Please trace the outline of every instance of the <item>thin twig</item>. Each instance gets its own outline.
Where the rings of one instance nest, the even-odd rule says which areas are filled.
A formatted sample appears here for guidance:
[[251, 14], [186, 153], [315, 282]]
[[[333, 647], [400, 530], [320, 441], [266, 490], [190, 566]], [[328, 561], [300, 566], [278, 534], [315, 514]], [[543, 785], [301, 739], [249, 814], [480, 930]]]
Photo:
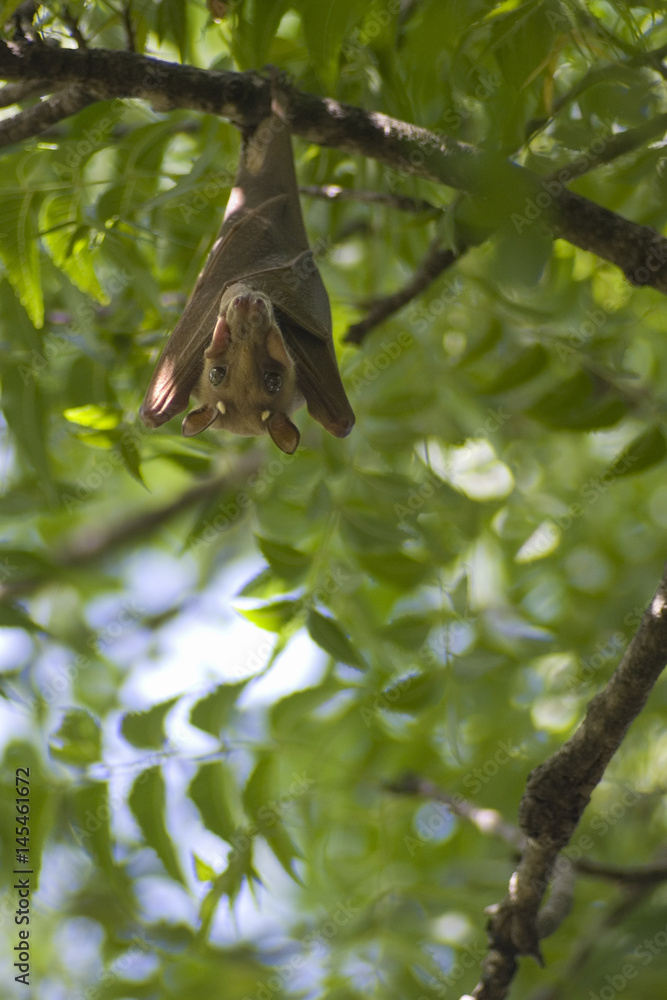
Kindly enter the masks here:
[[70, 568], [88, 565], [117, 552], [138, 540], [144, 541], [164, 525], [180, 514], [211, 498], [247, 481], [260, 467], [260, 452], [253, 451], [241, 456], [229, 473], [197, 483], [171, 502], [159, 508], [133, 516], [125, 515], [109, 525], [96, 526], [94, 530], [87, 527], [65, 543], [59, 553], [54, 556], [52, 572], [44, 571], [37, 577], [31, 577], [7, 582], [0, 587], [0, 603], [24, 596], [50, 583], [53, 577]]
[[600, 153], [594, 154], [584, 153], [569, 163], [562, 166], [547, 176], [548, 182], [559, 181], [565, 184], [569, 183], [577, 177], [581, 176], [620, 157], [636, 150], [653, 140], [663, 136], [667, 130], [667, 112], [665, 112], [635, 128], [612, 136], [604, 142], [604, 146]]
[[437, 206], [423, 199], [417, 199], [406, 196], [380, 192], [367, 191], [350, 188], [343, 188], [337, 185], [305, 185], [299, 187], [300, 193], [306, 196], [320, 198], [330, 201], [357, 201], [369, 204], [377, 204], [411, 213], [438, 212], [442, 211]]
[[414, 273], [404, 286], [386, 297], [376, 299], [367, 306], [367, 315], [360, 321], [350, 326], [343, 338], [345, 342], [359, 344], [371, 329], [383, 322], [401, 309], [420, 294], [441, 274], [459, 259], [462, 251], [456, 252], [442, 246], [437, 238], [432, 243], [427, 253], [418, 266]]
[[[526, 839], [520, 828], [509, 822], [497, 810], [478, 806], [466, 799], [459, 792], [451, 793], [428, 780], [409, 773], [397, 781], [388, 783], [385, 787], [396, 794], [418, 795], [424, 798], [446, 804], [453, 813], [475, 826], [480, 833], [486, 836], [493, 836], [505, 842], [515, 851], [522, 852], [526, 845]], [[582, 858], [570, 862], [577, 873], [628, 885], [654, 885], [667, 879], [667, 863], [627, 866], [615, 865]]]
[[76, 41], [77, 45], [80, 49], [88, 49], [88, 44], [87, 40], [81, 31], [78, 21], [66, 7], [61, 18], [70, 32], [71, 37]]

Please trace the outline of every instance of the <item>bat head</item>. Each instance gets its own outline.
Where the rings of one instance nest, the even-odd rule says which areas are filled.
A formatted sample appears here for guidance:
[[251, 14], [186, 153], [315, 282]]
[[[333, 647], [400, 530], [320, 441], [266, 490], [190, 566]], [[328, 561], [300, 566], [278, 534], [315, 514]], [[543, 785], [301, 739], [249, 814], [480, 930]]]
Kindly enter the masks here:
[[211, 342], [204, 354], [204, 365], [195, 393], [202, 406], [188, 413], [183, 423], [183, 435], [190, 437], [211, 426], [247, 436], [269, 433], [275, 444], [285, 452], [291, 454], [296, 450], [300, 438], [298, 430], [288, 416], [305, 401], [297, 385], [297, 377], [294, 359], [287, 348], [276, 321], [271, 301], [266, 295], [241, 282], [237, 282], [227, 289], [221, 299], [218, 316]]

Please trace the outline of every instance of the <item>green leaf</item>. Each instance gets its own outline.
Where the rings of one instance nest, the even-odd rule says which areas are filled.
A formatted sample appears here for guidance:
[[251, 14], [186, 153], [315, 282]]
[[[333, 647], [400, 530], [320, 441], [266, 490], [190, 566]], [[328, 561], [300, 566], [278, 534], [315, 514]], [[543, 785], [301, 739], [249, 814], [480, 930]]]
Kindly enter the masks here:
[[72, 838], [76, 844], [90, 854], [101, 867], [108, 869], [114, 867], [110, 821], [112, 811], [110, 806], [108, 782], [97, 781], [71, 787], [68, 805], [68, 812], [72, 829]]
[[612, 463], [611, 468], [617, 477], [633, 475], [643, 471], [661, 462], [667, 452], [667, 443], [663, 432], [660, 427], [653, 427], [634, 438], [630, 443]]
[[118, 430], [116, 443], [122, 456], [125, 469], [131, 477], [143, 486], [147, 487], [142, 476], [140, 467], [141, 457], [137, 446], [127, 433], [128, 428], [121, 426]]
[[83, 406], [66, 409], [63, 414], [68, 421], [85, 427], [89, 427], [101, 430], [106, 430], [116, 428], [122, 419], [122, 415], [117, 409], [91, 404]]
[[3, 602], [0, 606], [0, 627], [16, 628], [20, 628], [30, 633], [38, 633], [49, 634], [45, 628], [32, 620], [19, 606]]
[[277, 577], [271, 567], [266, 567], [247, 582], [237, 594], [240, 597], [249, 597], [259, 599], [266, 599], [284, 594], [286, 581]]
[[296, 782], [293, 791], [279, 795], [278, 767], [275, 757], [265, 753], [260, 758], [244, 789], [243, 796], [243, 803], [249, 815], [285, 870], [297, 883], [302, 884], [293, 867], [293, 861], [302, 855], [286, 831], [283, 816], [290, 807], [290, 803], [308, 790], [308, 783]]
[[426, 640], [433, 624], [431, 616], [426, 614], [415, 613], [398, 617], [383, 628], [382, 633], [383, 637], [404, 649], [412, 651], [421, 647]]
[[249, 678], [234, 684], [220, 684], [210, 693], [195, 703], [190, 712], [190, 721], [193, 725], [215, 737], [219, 737], [222, 729], [228, 722], [239, 696], [247, 684]]
[[178, 0], [160, 0], [158, 7], [157, 27], [159, 36], [161, 40], [168, 38], [175, 43], [182, 63], [187, 61], [190, 48], [188, 33], [188, 4]]
[[175, 697], [167, 701], [158, 704], [145, 711], [128, 713], [123, 716], [121, 724], [121, 732], [124, 738], [134, 746], [144, 749], [161, 749], [166, 739], [166, 735], [164, 731], [164, 724], [166, 716], [172, 707], [178, 702], [179, 698]]
[[222, 761], [210, 761], [200, 765], [196, 774], [189, 786], [188, 793], [201, 815], [205, 826], [213, 833], [230, 844], [234, 844], [234, 837], [238, 830], [240, 821], [242, 819], [235, 777], [229, 768]]
[[542, 397], [526, 412], [531, 416], [545, 424], [556, 428], [578, 430], [592, 430], [615, 425], [625, 415], [626, 405], [624, 401], [604, 390], [601, 395], [596, 392], [591, 377], [583, 372], [579, 372]]
[[538, 284], [549, 261], [553, 250], [553, 236], [539, 225], [529, 225], [518, 232], [514, 225], [504, 227], [499, 233], [494, 246], [492, 264], [494, 276], [498, 283], [513, 288], [531, 288]]
[[279, 633], [293, 624], [302, 607], [300, 601], [283, 600], [254, 609], [236, 609], [238, 613], [257, 626], [268, 631]]
[[518, 357], [492, 379], [484, 385], [482, 391], [488, 394], [494, 394], [507, 391], [520, 385], [537, 376], [546, 366], [550, 356], [541, 344], [533, 344], [520, 353]]
[[140, 773], [133, 783], [129, 798], [129, 805], [148, 846], [154, 849], [171, 878], [184, 884], [185, 882], [174, 846], [165, 824], [166, 792], [161, 767], [155, 766]]
[[44, 312], [39, 255], [38, 228], [36, 213], [37, 198], [35, 192], [6, 188], [0, 201], [0, 256], [5, 266], [8, 278], [34, 326], [39, 329], [43, 326]]
[[280, 22], [289, 5], [287, 0], [254, 0], [253, 5], [247, 4], [239, 9], [239, 22], [234, 38], [233, 53], [241, 68], [248, 69], [265, 66], [270, 56], [270, 51]]
[[444, 672], [440, 671], [426, 674], [412, 674], [400, 679], [383, 692], [381, 703], [382, 707], [392, 711], [410, 713], [416, 713], [433, 705], [440, 703], [444, 694], [447, 682]]
[[406, 590], [413, 589], [421, 583], [431, 570], [430, 564], [411, 558], [400, 552], [392, 554], [367, 553], [358, 555], [358, 559], [363, 568], [375, 578], [383, 582], [389, 583], [399, 589]]
[[301, 0], [300, 9], [305, 37], [313, 60], [324, 80], [327, 90], [335, 89], [341, 51], [344, 39], [350, 28], [364, 11], [364, 7], [353, 0], [338, 0], [334, 3], [324, 4], [317, 0]]
[[40, 229], [43, 242], [58, 268], [65, 273], [71, 282], [83, 292], [101, 304], [109, 301], [98, 280], [93, 267], [93, 253], [91, 247], [91, 228], [87, 225], [80, 224], [82, 193], [80, 189], [73, 192], [53, 195], [44, 202], [40, 214]]
[[193, 854], [193, 860], [196, 878], [201, 882], [211, 882], [215, 880], [219, 873], [196, 854]]
[[102, 743], [100, 725], [98, 720], [87, 710], [80, 708], [72, 708], [65, 713], [58, 730], [51, 735], [49, 741], [49, 749], [52, 756], [65, 763], [83, 767], [100, 760]]
[[233, 904], [246, 880], [250, 883], [261, 881], [252, 863], [252, 839], [246, 835], [243, 848], [231, 852], [227, 867], [215, 880], [209, 892], [202, 901], [199, 914], [201, 926], [197, 937], [206, 939], [219, 902], [226, 895]]
[[9, 427], [21, 451], [34, 470], [48, 494], [51, 503], [56, 504], [55, 486], [51, 475], [50, 460], [47, 448], [46, 422], [42, 397], [38, 381], [26, 375], [21, 364], [2, 366], [2, 407]]
[[366, 664], [361, 656], [354, 647], [337, 622], [332, 618], [326, 617], [311, 608], [308, 613], [306, 624], [311, 639], [337, 661], [361, 670], [366, 669]]
[[44, 579], [49, 577], [55, 572], [55, 568], [45, 552], [36, 551], [6, 547], [0, 547], [0, 579], [4, 582], [11, 580], [37, 578]]
[[297, 691], [281, 699], [272, 707], [270, 715], [272, 730], [277, 736], [289, 735], [309, 714], [334, 697], [343, 687], [332, 673], [322, 683], [315, 687]]
[[310, 556], [292, 547], [260, 536], [256, 536], [260, 550], [269, 564], [277, 577], [289, 583], [295, 583], [304, 577], [312, 561]]
[[394, 523], [385, 519], [378, 518], [377, 514], [361, 508], [349, 505], [342, 512], [341, 529], [344, 539], [353, 551], [362, 553], [372, 551], [393, 550], [402, 544], [405, 539], [405, 533]]

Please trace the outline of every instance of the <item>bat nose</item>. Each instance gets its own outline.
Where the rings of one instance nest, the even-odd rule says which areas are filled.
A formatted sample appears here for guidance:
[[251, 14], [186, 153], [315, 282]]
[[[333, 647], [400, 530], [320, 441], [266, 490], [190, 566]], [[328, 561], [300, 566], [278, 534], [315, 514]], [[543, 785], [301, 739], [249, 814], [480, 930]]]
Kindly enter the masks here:
[[232, 308], [246, 312], [253, 309], [262, 313], [266, 314], [268, 311], [265, 303], [261, 296], [253, 294], [251, 291], [235, 296], [232, 302]]

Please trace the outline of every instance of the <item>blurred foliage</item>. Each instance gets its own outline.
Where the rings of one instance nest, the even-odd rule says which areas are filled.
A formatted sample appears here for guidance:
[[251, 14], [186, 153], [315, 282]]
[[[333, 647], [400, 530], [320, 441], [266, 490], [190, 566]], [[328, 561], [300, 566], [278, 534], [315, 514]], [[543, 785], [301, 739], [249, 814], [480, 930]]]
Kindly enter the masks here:
[[[173, 326], [214, 236], [234, 175], [239, 139], [227, 122], [189, 112], [161, 115], [140, 102], [98, 103], [23, 145], [3, 149], [0, 208], [3, 452], [0, 636], [3, 669], [2, 960], [7, 997], [25, 995], [14, 981], [14, 772], [30, 768], [31, 966], [35, 997], [110, 997], [273, 998], [440, 997], [472, 990], [485, 947], [484, 908], [503, 897], [514, 862], [511, 850], [429, 802], [389, 792], [387, 785], [410, 771], [514, 820], [527, 775], [573, 732], [589, 698], [608, 680], [659, 580], [667, 542], [667, 487], [664, 483], [667, 302], [657, 292], [632, 288], [612, 266], [528, 226], [520, 236], [505, 231], [472, 252], [357, 349], [339, 346], [342, 370], [358, 420], [351, 438], [337, 442], [301, 413], [302, 446], [293, 458], [279, 455], [271, 443], [211, 434], [184, 442], [178, 423], [147, 433], [136, 414], [166, 332]], [[572, 0], [395, 0], [143, 2], [121, 5], [53, 1], [39, 7], [38, 26], [50, 43], [72, 47], [77, 30], [90, 46], [135, 50], [216, 70], [280, 66], [304, 90], [388, 114], [513, 158], [544, 176], [577, 163], [574, 189], [627, 218], [664, 230], [667, 205], [661, 117], [667, 110], [667, 70], [654, 54], [667, 44], [664, 4]], [[380, 164], [294, 140], [299, 182], [423, 197], [440, 209], [420, 217], [378, 205], [304, 198], [306, 225], [331, 297], [337, 339], [364, 314], [359, 302], [394, 291], [413, 273], [436, 233], [452, 232], [453, 193]], [[617, 992], [632, 978], [634, 996], [662, 1000], [667, 972], [667, 887], [630, 893], [613, 882], [580, 876], [572, 915], [544, 945], [546, 969], [524, 960], [511, 996], [560, 998]], [[655, 862], [664, 851], [665, 687], [660, 684], [600, 786], [570, 847], [571, 856], [620, 865]], [[624, 155], [604, 157], [620, 133], [627, 139]]]

